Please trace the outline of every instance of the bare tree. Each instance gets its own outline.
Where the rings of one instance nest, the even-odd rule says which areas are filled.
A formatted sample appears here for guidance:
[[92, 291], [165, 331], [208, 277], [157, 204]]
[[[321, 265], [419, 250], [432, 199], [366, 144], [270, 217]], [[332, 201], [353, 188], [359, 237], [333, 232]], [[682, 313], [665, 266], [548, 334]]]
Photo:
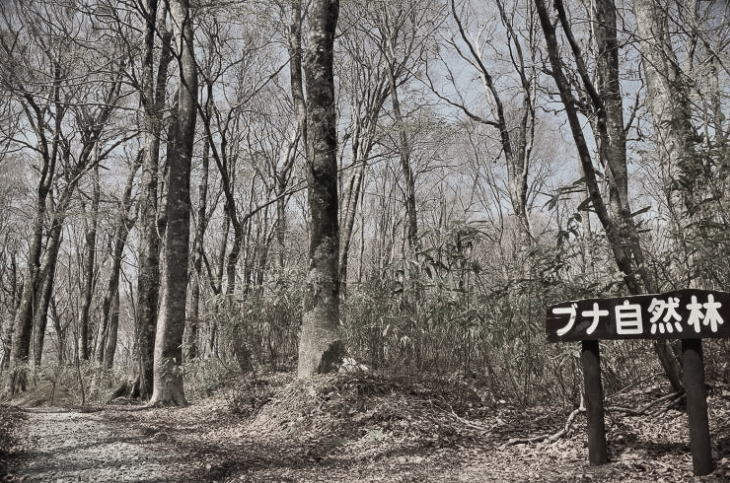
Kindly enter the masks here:
[[[5, 60], [2, 81], [16, 99], [35, 140], [30, 143], [27, 137], [19, 136], [10, 140], [11, 144], [40, 156], [38, 186], [26, 279], [18, 308], [15, 315], [11, 366], [6, 391], [11, 395], [27, 387], [25, 368], [29, 358], [31, 335], [35, 330], [36, 362], [40, 362], [46, 325], [46, 318], [51, 299], [62, 229], [79, 183], [86, 174], [117, 145], [118, 141], [102, 146], [107, 140], [106, 131], [120, 96], [120, 74], [125, 65], [108, 52], [93, 48], [96, 32], [84, 28], [85, 16], [73, 10], [60, 8], [56, 5], [32, 2], [3, 17], [8, 34], [0, 37], [0, 50]], [[44, 15], [54, 20], [33, 28], [24, 28], [34, 22], [37, 15]], [[50, 212], [50, 222], [45, 249], [42, 245], [44, 220]], [[85, 59], [84, 68], [77, 72], [74, 60]], [[85, 82], [76, 81], [78, 75], [84, 75]]]
[[[505, 51], [501, 54], [507, 58], [513, 74], [504, 76], [495, 64], [490, 62], [484, 51], [485, 46], [495, 43], [486, 26], [475, 35], [470, 34], [468, 18], [473, 18], [473, 10], [467, 1], [459, 8], [455, 0], [450, 0], [450, 6], [457, 34], [446, 41], [460, 58], [478, 73], [482, 89], [487, 99], [487, 114], [482, 114], [483, 109], [478, 109], [468, 104], [456, 85], [457, 79], [446, 61], [441, 61], [446, 70], [446, 77], [457, 91], [457, 99], [442, 94], [428, 75], [429, 85], [439, 98], [462, 111], [471, 120], [497, 131], [499, 142], [499, 147], [505, 160], [509, 198], [515, 218], [515, 236], [517, 248], [523, 249], [533, 244], [533, 237], [528, 210], [529, 173], [535, 139], [537, 120], [536, 112], [539, 75], [537, 64], [539, 53], [535, 31], [536, 25], [533, 8], [529, 4], [524, 7], [499, 0], [495, 2], [499, 33], [505, 37]], [[500, 82], [500, 77], [515, 82], [514, 88], [504, 81]]]
[[119, 201], [119, 209], [113, 229], [109, 256], [111, 265], [105, 293], [102, 303], [102, 310], [100, 322], [97, 329], [96, 344], [94, 353], [96, 361], [104, 364], [104, 368], [111, 369], [116, 347], [118, 325], [113, 322], [118, 320], [119, 286], [124, 251], [129, 233], [135, 222], [132, 212], [132, 192], [135, 177], [144, 156], [144, 151], [140, 150], [131, 166], [122, 195]]
[[86, 247], [86, 251], [84, 263], [84, 280], [83, 303], [79, 321], [81, 336], [80, 344], [81, 356], [82, 360], [88, 360], [90, 356], [89, 343], [89, 315], [95, 282], [95, 265], [99, 208], [101, 194], [98, 164], [94, 167], [91, 208], [89, 226], [85, 234]]
[[172, 152], [168, 152], [168, 190], [166, 204], [165, 256], [166, 266], [162, 302], [160, 308], [155, 341], [154, 366], [154, 385], [150, 405], [186, 405], [181, 367], [182, 361], [182, 339], [185, 325], [191, 204], [190, 199], [190, 174], [194, 140], [197, 106], [197, 66], [194, 55], [192, 20], [188, 0], [176, 0], [169, 3], [175, 34], [175, 44], [179, 62], [180, 82], [177, 99], [177, 113], [174, 125], [174, 142]]
[[[673, 47], [669, 31], [669, 14], [672, 2], [664, 0], [635, 0], [634, 9], [642, 63], [647, 83], [647, 91], [660, 163], [668, 178], [666, 182], [667, 204], [675, 232], [675, 239], [683, 241], [680, 246], [686, 246], [693, 223], [697, 183], [702, 171], [694, 146], [696, 137], [691, 118], [691, 105], [688, 88], [689, 78], [683, 71]], [[685, 271], [690, 284], [696, 283], [692, 265], [691, 249], [685, 249], [687, 263]], [[687, 9], [691, 9], [695, 2], [689, 2]], [[690, 21], [695, 12], [688, 12]]]
[[[596, 214], [604, 229], [616, 262], [623, 275], [628, 289], [632, 294], [651, 293], [656, 291], [655, 282], [648, 273], [636, 226], [632, 218], [628, 195], [628, 180], [626, 162], [626, 141], [619, 78], [618, 45], [616, 29], [616, 8], [613, 0], [600, 0], [595, 2], [595, 10], [592, 15], [596, 47], [597, 80], [598, 86], [594, 85], [586, 66], [586, 61], [575, 38], [562, 1], [556, 0], [555, 7], [559, 23], [565, 34], [575, 61], [578, 75], [591, 107], [589, 115], [594, 118], [600, 160], [608, 171], [609, 193], [609, 203], [604, 202], [598, 182], [591, 154], [578, 115], [580, 105], [573, 92], [573, 87], [564, 72], [555, 27], [543, 0], [534, 0], [545, 37], [553, 76], [567, 116], [585, 178], [586, 187]], [[666, 341], [655, 341], [654, 347], [667, 376], [675, 390], [681, 390], [681, 380], [677, 361], [670, 353]]]
[[[149, 398], [152, 392], [153, 372], [153, 354], [159, 295], [160, 273], [160, 236], [158, 230], [158, 196], [160, 137], [162, 132], [168, 67], [171, 60], [170, 40], [171, 34], [164, 26], [166, 9], [162, 9], [161, 19], [158, 25], [158, 0], [147, 0], [143, 13], [145, 23], [144, 38], [144, 53], [141, 67], [142, 73], [138, 86], [143, 112], [144, 136], [144, 151], [145, 155], [142, 166], [142, 183], [143, 189], [140, 199], [140, 224], [142, 242], [140, 249], [137, 288], [137, 318], [135, 326], [135, 348], [138, 367], [134, 393], [145, 399]], [[155, 80], [155, 48], [158, 32], [161, 33], [161, 49]]]

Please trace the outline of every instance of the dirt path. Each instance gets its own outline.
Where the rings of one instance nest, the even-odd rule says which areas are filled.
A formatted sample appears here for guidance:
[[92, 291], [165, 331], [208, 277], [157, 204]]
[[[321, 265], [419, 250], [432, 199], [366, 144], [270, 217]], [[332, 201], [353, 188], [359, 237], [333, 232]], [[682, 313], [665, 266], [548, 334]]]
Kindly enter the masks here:
[[166, 444], [162, 435], [145, 431], [137, 426], [116, 422], [114, 417], [125, 411], [118, 409], [106, 409], [102, 411], [87, 412], [65, 409], [44, 408], [28, 410], [19, 439], [22, 455], [15, 463], [10, 481], [89, 482], [134, 482], [181, 481], [183, 473], [189, 476], [184, 479], [188, 482], [191, 468], [182, 462], [183, 456], [171, 445]]
[[[708, 403], [716, 469], [709, 477], [693, 478], [685, 414], [673, 406], [639, 417], [611, 411], [606, 415], [610, 463], [599, 467], [587, 466], [585, 416], [577, 417], [564, 437], [554, 442], [510, 444], [510, 439], [550, 434], [563, 427], [569, 409], [558, 407], [476, 407], [452, 405], [459, 402], [424, 386], [401, 387], [387, 381], [365, 379], [321, 380], [315, 385], [290, 385], [267, 394], [265, 404], [253, 406], [248, 399], [209, 398], [182, 408], [145, 409], [126, 406], [105, 406], [94, 412], [42, 408], [26, 410], [14, 433], [19, 444], [12, 447], [12, 481], [87, 482], [354, 482], [552, 482], [730, 482], [730, 399], [713, 395]], [[643, 392], [615, 402], [624, 407], [646, 404], [653, 396]]]

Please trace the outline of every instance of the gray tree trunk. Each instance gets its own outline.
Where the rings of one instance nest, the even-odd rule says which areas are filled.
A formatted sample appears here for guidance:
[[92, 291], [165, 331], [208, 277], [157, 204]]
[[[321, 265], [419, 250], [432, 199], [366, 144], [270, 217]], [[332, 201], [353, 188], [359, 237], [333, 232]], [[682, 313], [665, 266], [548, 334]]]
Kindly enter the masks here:
[[307, 275], [303, 307], [303, 318], [299, 346], [298, 378], [308, 378], [317, 373], [325, 373], [334, 370], [344, 354], [344, 346], [338, 333], [339, 313], [339, 291], [338, 268], [339, 241], [337, 171], [337, 144], [335, 98], [333, 71], [333, 50], [335, 33], [339, 10], [339, 0], [314, 0], [310, 6], [309, 43], [305, 68], [307, 91], [307, 164], [308, 194], [311, 217], [311, 231], [309, 253], [309, 270]]
[[30, 243], [27, 267], [21, 292], [20, 301], [12, 325], [12, 336], [7, 377], [4, 391], [7, 396], [12, 396], [16, 393], [27, 389], [27, 376], [33, 320], [33, 312], [40, 269], [40, 259], [42, 246], [43, 228], [43, 223], [46, 211], [46, 201], [52, 178], [52, 172], [49, 168], [47, 176], [42, 176], [39, 183], [35, 214], [33, 222], [33, 232]]
[[49, 238], [44, 256], [44, 260], [41, 271], [41, 276], [38, 297], [34, 313], [33, 331], [32, 335], [33, 341], [33, 364], [34, 368], [39, 368], [41, 363], [46, 330], [48, 309], [52, 298], [55, 279], [56, 264], [60, 248], [62, 231], [65, 216], [54, 217], [49, 234]]
[[[206, 137], [202, 158], [202, 172], [198, 190], [198, 199], [197, 220], [193, 248], [193, 269], [191, 281], [190, 305], [187, 317], [184, 340], [184, 360], [189, 361], [195, 359], [198, 354], [198, 333], [200, 305], [200, 280], [202, 276], [202, 268], [204, 252], [204, 239], [207, 222], [206, 216], [207, 208], [210, 138]], [[210, 117], [210, 108], [212, 100], [212, 88], [209, 88], [206, 104], [207, 117]]]
[[[140, 218], [141, 242], [137, 286], [137, 318], [135, 325], [135, 358], [137, 363], [138, 389], [140, 399], [148, 399], [152, 393], [153, 377], [153, 358], [160, 283], [160, 242], [157, 217], [160, 138], [162, 130], [162, 112], [164, 107], [168, 65], [171, 59], [169, 44], [169, 33], [163, 31], [162, 48], [156, 82], [154, 82], [154, 57], [158, 4], [157, 0], [147, 0], [146, 9], [145, 50], [141, 98], [144, 109], [145, 137], [144, 149], [145, 155], [142, 167], [142, 193], [140, 203]], [[164, 25], [164, 17], [159, 26]]]
[[88, 360], [90, 355], [89, 346], [89, 314], [92, 301], [94, 285], [94, 271], [96, 251], [97, 228], [100, 197], [100, 192], [99, 169], [97, 164], [94, 169], [92, 202], [90, 215], [91, 217], [89, 228], [85, 235], [86, 245], [86, 252], [84, 262], [84, 289], [82, 295], [83, 299], [81, 311], [79, 319], [80, 333], [80, 355], [82, 360]]
[[[665, 0], [635, 0], [634, 5], [642, 63], [648, 88], [649, 107], [652, 117], [659, 159], [668, 178], [665, 188], [667, 195], [667, 203], [677, 238], [682, 239], [691, 234], [694, 187], [697, 176], [702, 172], [698, 165], [693, 141], [694, 133], [691, 118], [691, 105], [686, 82], [682, 77], [682, 72], [669, 35], [668, 17], [669, 13], [669, 2]], [[688, 278], [692, 284], [691, 256], [688, 252]]]
[[154, 358], [154, 386], [150, 405], [186, 405], [181, 367], [182, 359], [182, 342], [185, 323], [185, 315], [188, 275], [188, 261], [190, 218], [190, 175], [195, 129], [197, 106], [197, 67], [194, 56], [194, 39], [191, 19], [187, 0], [170, 1], [170, 9], [175, 29], [175, 42], [179, 55], [180, 85], [178, 92], [177, 118], [173, 153], [168, 153], [168, 190], [166, 204], [165, 260], [166, 264], [162, 302], [157, 325]]
[[395, 72], [396, 66], [391, 63], [389, 70], [390, 91], [392, 108], [398, 134], [398, 149], [404, 180], [405, 187], [404, 191], [405, 197], [404, 202], [406, 213], [406, 237], [410, 254], [413, 255], [418, 247], [418, 232], [417, 211], [415, 195], [415, 184], [414, 175], [411, 166], [411, 151], [406, 128], [401, 111]]
[[119, 213], [114, 229], [111, 252], [111, 265], [107, 286], [102, 304], [102, 315], [96, 341], [94, 356], [97, 363], [102, 363], [108, 359], [105, 355], [110, 339], [117, 340], [116, 328], [109, 325], [115, 297], [118, 298], [119, 284], [123, 255], [129, 232], [134, 224], [134, 220], [130, 218], [132, 192], [135, 175], [142, 162], [145, 151], [141, 151], [137, 157], [127, 178], [125, 188], [119, 204]]
[[[574, 38], [561, 0], [555, 0], [555, 5], [559, 19], [573, 53], [581, 79], [597, 114], [597, 136], [599, 140], [599, 153], [609, 168], [610, 198], [608, 208], [601, 194], [591, 156], [578, 115], [577, 103], [572, 92], [572, 88], [563, 70], [555, 28], [543, 0], [535, 0], [540, 22], [546, 41], [552, 71], [569, 123], [594, 209], [604, 229], [618, 267], [623, 274], [629, 293], [636, 294], [653, 292], [656, 286], [646, 270], [636, 227], [631, 218], [628, 206], [626, 164], [624, 135], [618, 76], [618, 47], [616, 39], [616, 12], [613, 0], [597, 0], [594, 26], [597, 44], [598, 90], [594, 85], [588, 73], [579, 47]], [[680, 375], [664, 341], [658, 341], [654, 347], [666, 374], [675, 390], [681, 390]]]
[[119, 292], [117, 286], [117, 290], [112, 296], [108, 314], [108, 324], [107, 335], [103, 340], [105, 344], [103, 352], [103, 365], [105, 369], [112, 370], [116, 349], [119, 320]]

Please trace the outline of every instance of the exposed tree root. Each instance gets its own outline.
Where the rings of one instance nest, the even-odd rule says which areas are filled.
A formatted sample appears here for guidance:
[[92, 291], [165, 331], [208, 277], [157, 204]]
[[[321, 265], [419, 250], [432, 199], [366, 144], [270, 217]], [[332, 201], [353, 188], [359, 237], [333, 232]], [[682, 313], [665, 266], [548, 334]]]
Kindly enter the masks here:
[[131, 399], [136, 399], [140, 397], [139, 387], [140, 379], [138, 375], [135, 380], [131, 381], [126, 379], [115, 389], [107, 399], [106, 403], [108, 404], [115, 399], [119, 397], [125, 397]]
[[[614, 406], [605, 407], [605, 412], [623, 412], [633, 416], [652, 415], [656, 415], [665, 411], [679, 402], [686, 396], [682, 393], [673, 392], [656, 399], [639, 408], [630, 408]], [[563, 437], [568, 432], [576, 417], [580, 413], [585, 412], [585, 408], [581, 406], [570, 413], [563, 428], [559, 431], [555, 433], [547, 435], [543, 435], [530, 438], [514, 438], [507, 441], [506, 445], [537, 443], [540, 442], [553, 442]], [[665, 401], [671, 402], [654, 413], [649, 413], [650, 409]]]

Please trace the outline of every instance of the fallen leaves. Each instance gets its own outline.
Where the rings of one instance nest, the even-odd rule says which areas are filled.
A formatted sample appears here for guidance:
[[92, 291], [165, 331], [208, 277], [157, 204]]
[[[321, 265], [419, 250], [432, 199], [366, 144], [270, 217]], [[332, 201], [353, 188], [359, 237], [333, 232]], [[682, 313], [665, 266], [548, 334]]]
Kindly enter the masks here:
[[[99, 418], [111, 428], [134, 428], [142, 437], [128, 444], [153, 448], [174, 463], [174, 470], [184, 469], [187, 478], [214, 481], [547, 481], [692, 481], [691, 458], [687, 442], [686, 415], [673, 407], [650, 411], [640, 416], [625, 412], [608, 412], [606, 419], [611, 463], [598, 467], [587, 466], [586, 419], [578, 414], [561, 438], [525, 444], [505, 445], [511, 439], [553, 434], [564, 428], [571, 408], [545, 406], [525, 408], [501, 404], [488, 406], [427, 381], [405, 381], [369, 375], [322, 378], [312, 383], [276, 384], [249, 384], [243, 388], [266, 388], [267, 402], [251, 412], [232, 412], [225, 399], [211, 398], [181, 409], [160, 409], [129, 412], [116, 407], [96, 414], [78, 414], [74, 418]], [[730, 476], [730, 401], [718, 396], [710, 400], [710, 422], [715, 444], [717, 468], [713, 474], [694, 481], [727, 481]], [[644, 407], [661, 396], [639, 392], [622, 394], [614, 403], [626, 407]]]

